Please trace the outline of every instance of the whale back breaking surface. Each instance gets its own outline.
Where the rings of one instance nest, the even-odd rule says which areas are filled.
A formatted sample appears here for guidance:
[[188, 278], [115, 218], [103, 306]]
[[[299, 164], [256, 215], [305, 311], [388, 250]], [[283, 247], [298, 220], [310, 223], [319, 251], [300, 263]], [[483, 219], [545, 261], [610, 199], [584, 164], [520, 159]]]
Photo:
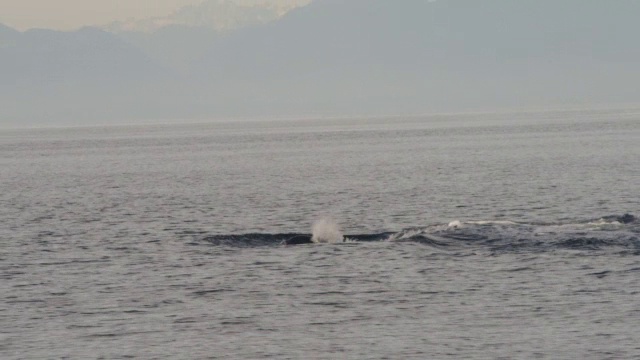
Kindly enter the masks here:
[[[507, 252], [571, 250], [600, 250], [615, 249], [640, 253], [640, 225], [635, 216], [629, 214], [608, 216], [584, 221], [545, 223], [522, 223], [502, 220], [498, 221], [454, 221], [447, 224], [436, 224], [419, 227], [413, 227], [394, 232], [383, 232], [368, 234], [346, 234], [340, 243], [415, 243], [441, 250], [459, 251], [464, 249], [471, 251], [483, 250], [491, 252]], [[213, 235], [204, 237], [201, 242], [217, 246], [246, 247], [311, 245], [315, 243], [311, 234], [297, 233], [283, 233], [281, 234], [257, 234]]]

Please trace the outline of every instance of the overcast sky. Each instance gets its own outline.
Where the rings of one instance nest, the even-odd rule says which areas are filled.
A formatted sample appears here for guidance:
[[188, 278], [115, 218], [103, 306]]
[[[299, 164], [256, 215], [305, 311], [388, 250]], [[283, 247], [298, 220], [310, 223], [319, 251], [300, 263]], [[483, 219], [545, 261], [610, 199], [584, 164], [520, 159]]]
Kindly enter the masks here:
[[89, 25], [101, 25], [118, 20], [124, 20], [128, 18], [144, 18], [167, 15], [173, 11], [185, 5], [202, 3], [202, 0], [0, 0], [0, 22], [11, 27], [21, 30], [32, 28], [46, 28], [62, 30], [69, 30]]

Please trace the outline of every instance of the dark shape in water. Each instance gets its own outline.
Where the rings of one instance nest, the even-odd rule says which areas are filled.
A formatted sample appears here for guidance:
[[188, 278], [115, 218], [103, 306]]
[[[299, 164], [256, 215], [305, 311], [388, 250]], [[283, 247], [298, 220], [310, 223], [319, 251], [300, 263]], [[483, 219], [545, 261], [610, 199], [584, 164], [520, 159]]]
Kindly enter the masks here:
[[[528, 224], [524, 223], [483, 223], [469, 222], [459, 226], [450, 226], [439, 224], [406, 229], [398, 232], [387, 232], [368, 234], [346, 234], [340, 243], [389, 241], [398, 243], [407, 242], [418, 243], [442, 249], [452, 249], [472, 247], [489, 249], [493, 251], [551, 251], [555, 249], [574, 249], [595, 250], [611, 248], [640, 249], [640, 224], [635, 216], [627, 213], [623, 215], [610, 215], [595, 219], [568, 223], [559, 222]], [[312, 235], [301, 233], [276, 233], [272, 234], [251, 233], [206, 236], [203, 240], [213, 245], [237, 247], [290, 246], [314, 244]], [[601, 226], [612, 223], [622, 224], [620, 226]]]
[[309, 244], [313, 243], [311, 235], [297, 235], [293, 237], [288, 239], [287, 239], [282, 243], [285, 245], [296, 245]]
[[621, 216], [617, 215], [605, 216], [601, 219], [608, 221], [613, 221], [618, 222], [622, 224], [630, 224], [635, 222], [636, 220], [635, 216], [628, 213], [625, 213], [625, 214]]
[[[346, 242], [349, 241], [366, 242], [381, 241], [386, 239], [394, 233], [390, 232], [384, 232], [386, 233], [372, 234], [344, 235], [342, 242]], [[283, 241], [282, 244], [287, 245], [297, 245], [310, 244], [314, 243], [312, 240], [312, 235], [304, 234], [298, 234], [294, 236]]]
[[635, 222], [635, 217], [632, 215], [627, 213], [622, 216], [620, 216], [617, 221], [623, 224], [627, 224]]

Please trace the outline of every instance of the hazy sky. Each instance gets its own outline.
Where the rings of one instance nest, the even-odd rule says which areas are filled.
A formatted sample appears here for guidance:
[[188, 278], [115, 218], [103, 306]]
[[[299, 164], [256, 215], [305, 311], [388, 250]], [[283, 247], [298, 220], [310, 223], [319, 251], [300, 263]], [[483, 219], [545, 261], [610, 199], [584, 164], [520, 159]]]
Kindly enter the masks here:
[[7, 25], [20, 30], [25, 30], [31, 28], [48, 28], [62, 30], [68, 30], [89, 25], [100, 25], [119, 20], [124, 20], [128, 18], [145, 18], [166, 15], [185, 5], [202, 3], [202, 0], [0, 0], [0, 23]]

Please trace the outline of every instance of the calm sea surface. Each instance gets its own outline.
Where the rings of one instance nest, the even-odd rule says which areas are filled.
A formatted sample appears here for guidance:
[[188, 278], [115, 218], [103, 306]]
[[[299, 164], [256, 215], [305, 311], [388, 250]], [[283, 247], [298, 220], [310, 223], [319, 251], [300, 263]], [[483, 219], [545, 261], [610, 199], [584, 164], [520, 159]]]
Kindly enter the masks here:
[[[640, 110], [600, 110], [433, 116], [408, 118], [281, 121], [16, 130], [0, 130], [0, 359], [104, 358], [319, 359], [533, 358], [596, 359], [640, 358], [640, 219], [640, 155]], [[313, 232], [314, 240], [337, 243], [286, 245], [293, 238], [309, 239]]]

